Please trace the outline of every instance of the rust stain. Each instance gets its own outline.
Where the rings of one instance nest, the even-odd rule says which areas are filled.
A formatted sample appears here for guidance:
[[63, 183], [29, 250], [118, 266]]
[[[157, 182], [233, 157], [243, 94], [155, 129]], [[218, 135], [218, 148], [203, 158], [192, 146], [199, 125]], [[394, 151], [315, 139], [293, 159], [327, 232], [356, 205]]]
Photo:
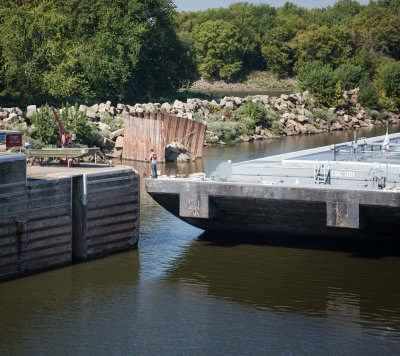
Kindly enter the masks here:
[[189, 197], [188, 199], [188, 215], [190, 216], [197, 217], [201, 217], [201, 213], [200, 202], [198, 199], [197, 202], [193, 207], [192, 205], [192, 201]]
[[165, 146], [174, 141], [182, 142], [196, 157], [202, 157], [203, 153], [203, 145], [206, 129], [205, 125], [192, 120], [176, 117], [171, 115], [157, 114], [139, 114], [140, 117], [129, 116], [125, 121], [125, 132], [123, 156], [124, 159], [143, 161], [148, 157], [150, 148], [154, 148], [160, 162], [165, 162]]

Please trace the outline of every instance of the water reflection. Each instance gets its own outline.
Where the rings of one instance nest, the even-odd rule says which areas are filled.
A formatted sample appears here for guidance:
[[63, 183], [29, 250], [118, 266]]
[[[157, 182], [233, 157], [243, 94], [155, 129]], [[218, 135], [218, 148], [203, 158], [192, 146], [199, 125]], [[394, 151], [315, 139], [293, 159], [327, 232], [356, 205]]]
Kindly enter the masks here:
[[394, 337], [399, 337], [400, 325], [400, 306], [397, 298], [400, 293], [399, 279], [400, 263], [398, 256], [381, 258], [371, 258], [353, 251], [348, 252], [307, 248], [273, 246], [252, 240], [249, 244], [243, 237], [242, 241], [232, 244], [201, 239], [192, 243], [184, 255], [177, 257], [167, 274], [167, 279], [173, 283], [189, 282], [195, 285], [207, 286], [207, 294], [213, 295], [262, 310], [334, 318], [344, 322], [355, 322], [362, 328], [366, 327], [370, 333], [382, 330]]
[[[98, 260], [11, 281], [0, 284], [0, 354], [60, 354], [53, 342], [61, 337], [65, 337], [68, 343], [78, 343], [86, 337], [80, 330], [95, 328], [101, 314], [106, 310], [111, 311], [119, 306], [115, 302], [121, 302], [125, 298], [135, 298], [135, 286], [139, 280], [138, 272], [140, 268], [139, 255], [136, 250], [131, 253], [125, 253]], [[47, 345], [48, 349], [43, 349], [43, 345]]]

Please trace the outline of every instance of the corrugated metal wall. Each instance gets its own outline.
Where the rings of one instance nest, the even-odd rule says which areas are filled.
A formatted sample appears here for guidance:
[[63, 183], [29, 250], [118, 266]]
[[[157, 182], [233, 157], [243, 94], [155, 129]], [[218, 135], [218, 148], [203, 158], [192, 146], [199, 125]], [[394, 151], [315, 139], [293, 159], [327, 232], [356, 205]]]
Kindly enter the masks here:
[[203, 147], [206, 131], [206, 125], [193, 120], [183, 118], [170, 115], [158, 114], [145, 114], [140, 117], [135, 117], [131, 116], [125, 120], [124, 146], [123, 155], [124, 159], [143, 161], [148, 157], [150, 148], [153, 148], [156, 152], [160, 162], [165, 162], [165, 147], [172, 142], [181, 142], [187, 149], [198, 157], [202, 157], [203, 153]]
[[157, 153], [158, 161], [163, 163], [165, 156], [163, 133], [163, 122], [153, 117], [151, 118], [135, 118], [131, 116], [125, 120], [124, 143], [123, 158], [132, 160], [143, 161], [149, 157], [151, 147]]

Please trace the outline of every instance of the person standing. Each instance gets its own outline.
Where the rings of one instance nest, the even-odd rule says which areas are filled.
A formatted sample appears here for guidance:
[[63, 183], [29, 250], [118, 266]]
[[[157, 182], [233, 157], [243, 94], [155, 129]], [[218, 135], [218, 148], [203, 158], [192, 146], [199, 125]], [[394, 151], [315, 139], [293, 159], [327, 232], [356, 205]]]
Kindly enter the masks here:
[[151, 170], [152, 178], [157, 178], [157, 155], [151, 147], [150, 152], [149, 160], [151, 164]]

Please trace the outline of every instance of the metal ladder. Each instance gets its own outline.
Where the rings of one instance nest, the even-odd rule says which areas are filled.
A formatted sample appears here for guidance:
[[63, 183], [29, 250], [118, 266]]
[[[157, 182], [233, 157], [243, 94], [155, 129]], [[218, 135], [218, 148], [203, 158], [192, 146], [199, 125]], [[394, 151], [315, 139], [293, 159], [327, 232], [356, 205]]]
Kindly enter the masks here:
[[322, 162], [316, 161], [315, 165], [314, 166], [314, 184], [326, 184], [330, 185], [331, 183], [331, 173], [330, 166], [329, 162]]

